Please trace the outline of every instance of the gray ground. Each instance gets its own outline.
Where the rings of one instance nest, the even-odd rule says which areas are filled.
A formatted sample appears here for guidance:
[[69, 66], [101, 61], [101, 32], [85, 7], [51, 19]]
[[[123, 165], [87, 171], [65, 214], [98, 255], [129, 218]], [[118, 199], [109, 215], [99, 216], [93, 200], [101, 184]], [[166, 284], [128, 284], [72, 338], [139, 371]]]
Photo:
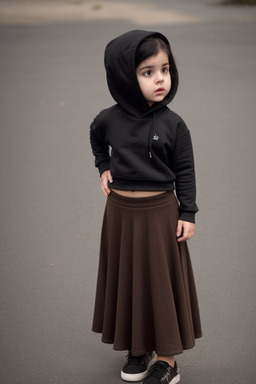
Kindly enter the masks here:
[[[89, 123], [100, 110], [113, 104], [106, 85], [103, 64], [103, 51], [107, 42], [120, 33], [136, 28], [157, 29], [169, 37], [176, 57], [181, 79], [180, 89], [172, 105], [174, 110], [183, 116], [191, 130], [196, 159], [199, 213], [197, 217], [196, 235], [189, 243], [192, 257], [200, 304], [204, 337], [197, 341], [196, 348], [177, 357], [181, 370], [183, 384], [233, 384], [255, 382], [256, 309], [255, 296], [256, 292], [255, 177], [255, 119], [256, 80], [255, 71], [256, 47], [256, 7], [224, 8], [206, 1], [161, 1], [157, 3], [156, 11], [178, 12], [187, 18], [175, 23], [173, 18], [168, 24], [160, 18], [157, 25], [152, 14], [143, 24], [113, 15], [113, 20], [95, 19], [76, 22], [35, 23], [30, 26], [26, 23], [0, 25], [0, 158], [1, 284], [0, 288], [1, 302], [0, 384], [7, 384], [116, 384], [121, 382], [119, 374], [126, 353], [113, 351], [112, 346], [101, 344], [99, 335], [90, 332], [95, 291], [100, 229], [105, 200], [99, 188], [99, 176], [94, 166], [88, 139]], [[154, 2], [140, 0], [139, 4], [153, 6]]]

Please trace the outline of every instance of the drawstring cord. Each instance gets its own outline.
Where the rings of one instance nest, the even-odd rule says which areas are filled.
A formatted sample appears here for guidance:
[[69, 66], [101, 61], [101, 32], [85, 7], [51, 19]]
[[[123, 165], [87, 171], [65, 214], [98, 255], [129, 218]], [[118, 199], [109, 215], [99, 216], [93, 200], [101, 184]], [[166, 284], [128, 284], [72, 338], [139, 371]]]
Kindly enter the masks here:
[[153, 131], [155, 123], [155, 119], [156, 113], [154, 113], [152, 122], [149, 133], [148, 142], [148, 150], [149, 158], [151, 159], [153, 157], [152, 154], [152, 140], [151, 138]]

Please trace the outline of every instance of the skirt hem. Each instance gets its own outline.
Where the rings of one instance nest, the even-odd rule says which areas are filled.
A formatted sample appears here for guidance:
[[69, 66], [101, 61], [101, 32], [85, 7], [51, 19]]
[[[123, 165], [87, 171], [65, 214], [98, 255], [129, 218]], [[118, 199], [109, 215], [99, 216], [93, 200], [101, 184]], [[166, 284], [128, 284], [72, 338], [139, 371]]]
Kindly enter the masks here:
[[[146, 354], [148, 352], [156, 351], [157, 355], [166, 356], [173, 356], [181, 354], [186, 350], [193, 349], [195, 346], [195, 341], [193, 344], [189, 345], [184, 345], [182, 350], [171, 351], [165, 352], [167, 351], [156, 350], [156, 348], [152, 346], [153, 347], [148, 347], [144, 349], [136, 350], [138, 349], [133, 350], [132, 352], [134, 356], [138, 356]], [[101, 341], [105, 344], [112, 344], [113, 346], [113, 350], [118, 351], [129, 351], [131, 348], [128, 346], [116, 346], [112, 340], [109, 340], [101, 338]], [[198, 339], [202, 337], [202, 334], [200, 334], [195, 336], [195, 339]], [[92, 329], [93, 332], [100, 334], [103, 332]]]

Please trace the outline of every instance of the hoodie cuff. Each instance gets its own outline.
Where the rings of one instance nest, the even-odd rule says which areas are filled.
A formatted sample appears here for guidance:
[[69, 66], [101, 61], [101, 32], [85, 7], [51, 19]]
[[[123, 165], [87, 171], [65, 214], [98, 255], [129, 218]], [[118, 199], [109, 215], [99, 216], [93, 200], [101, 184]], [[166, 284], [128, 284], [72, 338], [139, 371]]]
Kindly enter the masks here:
[[181, 220], [189, 222], [195, 223], [195, 214], [194, 212], [190, 212], [182, 211], [179, 216], [179, 220]]
[[98, 165], [98, 169], [101, 177], [102, 173], [103, 173], [108, 170], [110, 169], [110, 165], [109, 161], [107, 162], [105, 162]]

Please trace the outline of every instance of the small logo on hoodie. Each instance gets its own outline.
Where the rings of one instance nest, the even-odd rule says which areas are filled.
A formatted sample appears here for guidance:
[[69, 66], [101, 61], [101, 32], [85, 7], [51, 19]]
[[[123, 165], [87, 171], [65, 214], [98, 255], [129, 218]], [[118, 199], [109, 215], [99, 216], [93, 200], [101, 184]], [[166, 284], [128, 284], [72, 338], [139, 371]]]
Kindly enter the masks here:
[[158, 141], [159, 140], [159, 136], [157, 136], [156, 133], [153, 137], [153, 140]]

